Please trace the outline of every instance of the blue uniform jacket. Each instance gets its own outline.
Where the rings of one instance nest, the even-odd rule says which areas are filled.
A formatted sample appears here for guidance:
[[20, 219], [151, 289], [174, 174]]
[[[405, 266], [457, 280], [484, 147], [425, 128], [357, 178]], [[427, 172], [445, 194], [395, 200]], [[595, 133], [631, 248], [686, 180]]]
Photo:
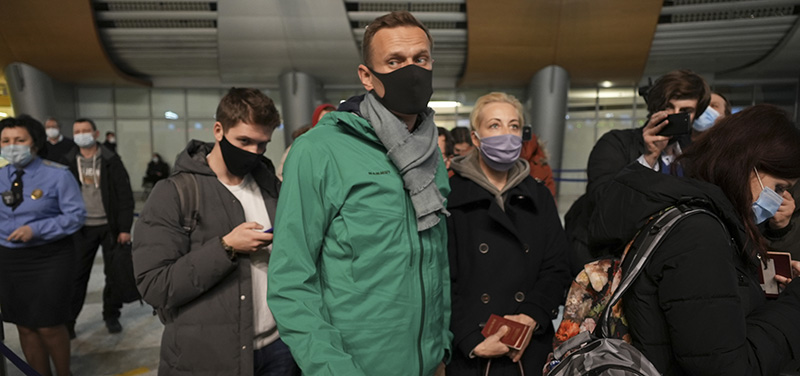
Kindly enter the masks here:
[[[14, 211], [8, 206], [0, 204], [0, 245], [10, 248], [19, 248], [37, 246], [55, 241], [72, 234], [82, 227], [86, 217], [86, 211], [79, 186], [66, 166], [58, 164], [36, 157], [24, 168], [23, 183], [23, 201]], [[15, 178], [16, 167], [11, 165], [0, 168], [0, 192], [9, 191]], [[12, 232], [23, 225], [29, 225], [33, 231], [33, 239], [27, 243], [11, 242], [6, 240]]]

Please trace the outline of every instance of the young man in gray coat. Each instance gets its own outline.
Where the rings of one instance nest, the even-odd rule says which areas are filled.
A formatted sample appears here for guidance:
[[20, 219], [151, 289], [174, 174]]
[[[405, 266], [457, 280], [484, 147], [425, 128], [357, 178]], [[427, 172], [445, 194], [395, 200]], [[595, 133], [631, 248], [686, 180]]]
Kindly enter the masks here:
[[[266, 301], [267, 271], [272, 240], [271, 231], [280, 184], [269, 161], [263, 155], [280, 118], [272, 100], [258, 90], [232, 88], [220, 102], [213, 129], [215, 144], [192, 140], [177, 159], [172, 178], [160, 181], [154, 188], [135, 227], [133, 258], [138, 287], [144, 300], [156, 308], [165, 327], [162, 339], [159, 375], [191, 375], [201, 372], [205, 375], [296, 375], [298, 371], [289, 351], [280, 339], [275, 323]], [[190, 197], [194, 194], [199, 198], [195, 207], [188, 209], [179, 196]], [[186, 212], [197, 210], [194, 224], [185, 223]], [[179, 179], [178, 174], [191, 174], [192, 179]]]

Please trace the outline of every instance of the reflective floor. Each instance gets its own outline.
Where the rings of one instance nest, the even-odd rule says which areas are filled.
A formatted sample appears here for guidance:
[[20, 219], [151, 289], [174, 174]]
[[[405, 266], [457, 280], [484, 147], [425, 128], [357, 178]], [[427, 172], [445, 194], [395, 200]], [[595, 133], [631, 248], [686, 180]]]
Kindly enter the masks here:
[[[102, 289], [104, 284], [102, 258], [99, 251], [92, 269], [85, 305], [76, 324], [76, 332], [77, 338], [71, 341], [71, 368], [74, 376], [111, 376], [156, 375], [160, 341], [163, 328], [157, 317], [152, 315], [152, 308], [147, 305], [141, 305], [137, 302], [128, 304], [123, 307], [120, 321], [124, 330], [118, 334], [109, 334], [102, 319]], [[3, 323], [3, 328], [5, 335], [5, 344], [23, 359], [16, 328], [13, 324]], [[7, 376], [22, 376], [25, 375], [6, 359]]]

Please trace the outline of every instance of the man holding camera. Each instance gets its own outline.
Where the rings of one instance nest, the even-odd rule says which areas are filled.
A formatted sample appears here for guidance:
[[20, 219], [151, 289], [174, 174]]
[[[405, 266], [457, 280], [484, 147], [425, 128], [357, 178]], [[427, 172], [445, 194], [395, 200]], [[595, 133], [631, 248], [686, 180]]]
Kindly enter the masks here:
[[[710, 101], [711, 90], [703, 78], [690, 70], [677, 70], [668, 73], [659, 78], [648, 91], [645, 97], [648, 109], [648, 120], [643, 127], [610, 131], [602, 136], [592, 149], [587, 166], [588, 183], [585, 194], [576, 201], [565, 216], [565, 228], [573, 246], [573, 256], [570, 261], [573, 273], [577, 274], [586, 262], [593, 258], [589, 252], [588, 239], [588, 224], [596, 197], [618, 172], [630, 163], [637, 161], [645, 167], [668, 174], [672, 172], [671, 163], [681, 154], [681, 148], [687, 146], [690, 141], [690, 126], [694, 119], [704, 112]], [[682, 113], [688, 114], [688, 123], [682, 124], [686, 132], [668, 132], [670, 123], [667, 116]], [[679, 121], [677, 116], [672, 118], [675, 122]], [[682, 173], [677, 168], [676, 173]]]

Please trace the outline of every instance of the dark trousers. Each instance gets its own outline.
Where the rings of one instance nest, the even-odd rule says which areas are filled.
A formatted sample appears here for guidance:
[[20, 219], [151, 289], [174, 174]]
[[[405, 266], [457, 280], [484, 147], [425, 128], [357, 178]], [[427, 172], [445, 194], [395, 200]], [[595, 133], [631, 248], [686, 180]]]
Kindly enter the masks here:
[[75, 322], [84, 304], [91, 271], [98, 248], [101, 244], [104, 264], [105, 286], [103, 292], [103, 319], [106, 320], [119, 318], [122, 304], [114, 293], [113, 281], [109, 277], [112, 272], [110, 268], [111, 264], [111, 256], [116, 244], [116, 239], [106, 224], [100, 226], [84, 226], [74, 235], [76, 256], [76, 272], [74, 282], [74, 292], [71, 309], [71, 324]]
[[277, 339], [276, 341], [260, 349], [254, 351], [254, 376], [300, 376], [300, 370], [293, 358], [287, 345], [281, 339]]

